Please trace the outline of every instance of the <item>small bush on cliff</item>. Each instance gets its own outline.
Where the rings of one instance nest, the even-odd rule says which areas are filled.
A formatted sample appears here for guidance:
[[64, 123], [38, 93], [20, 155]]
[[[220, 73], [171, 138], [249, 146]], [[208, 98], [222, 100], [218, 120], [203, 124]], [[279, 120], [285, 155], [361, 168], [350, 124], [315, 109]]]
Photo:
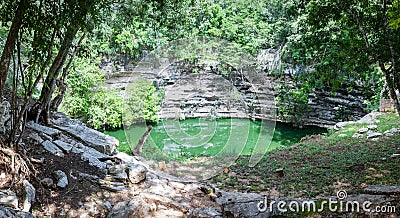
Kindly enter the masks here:
[[104, 73], [94, 64], [88, 60], [83, 58], [80, 58], [75, 60], [68, 78], [67, 81], [69, 86], [69, 90], [65, 95], [61, 110], [69, 115], [70, 117], [79, 119], [96, 129], [105, 128], [105, 127], [118, 128], [122, 126], [122, 114], [123, 102], [121, 97], [118, 97], [117, 91], [106, 91], [101, 89], [102, 84], [105, 82]]
[[124, 125], [129, 126], [134, 123], [139, 121], [140, 122], [144, 120], [152, 122], [157, 122], [158, 120], [157, 112], [161, 109], [161, 103], [164, 95], [163, 90], [157, 90], [151, 82], [144, 79], [138, 79], [129, 85], [126, 92], [127, 96], [126, 103], [124, 110]]

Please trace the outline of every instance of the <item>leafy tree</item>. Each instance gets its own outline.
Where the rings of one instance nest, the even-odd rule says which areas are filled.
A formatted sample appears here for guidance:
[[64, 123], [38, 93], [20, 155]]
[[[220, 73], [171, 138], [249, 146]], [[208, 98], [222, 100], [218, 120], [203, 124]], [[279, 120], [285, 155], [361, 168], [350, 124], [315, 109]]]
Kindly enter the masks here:
[[400, 72], [397, 65], [400, 57], [398, 53], [400, 46], [400, 30], [389, 27], [389, 15], [399, 10], [397, 3], [391, 5], [388, 1], [364, 0], [354, 1], [312, 0], [307, 3], [305, 13], [299, 19], [294, 27], [299, 31], [290, 37], [290, 52], [287, 53], [286, 60], [294, 65], [311, 67], [312, 70], [303, 72], [303, 81], [314, 81], [320, 86], [327, 84], [332, 87], [337, 88], [348, 82], [353, 83], [368, 82], [377, 65], [386, 79], [390, 96], [395, 102], [398, 112], [400, 113], [399, 95], [395, 93], [400, 90]]
[[124, 118], [123, 122], [125, 126], [129, 126], [137, 122], [147, 121], [154, 122], [158, 121], [157, 113], [161, 108], [161, 103], [163, 96], [162, 90], [157, 91], [152, 82], [148, 81], [144, 79], [137, 79], [131, 84], [127, 87], [126, 94], [127, 99], [125, 101], [124, 114], [123, 118]]

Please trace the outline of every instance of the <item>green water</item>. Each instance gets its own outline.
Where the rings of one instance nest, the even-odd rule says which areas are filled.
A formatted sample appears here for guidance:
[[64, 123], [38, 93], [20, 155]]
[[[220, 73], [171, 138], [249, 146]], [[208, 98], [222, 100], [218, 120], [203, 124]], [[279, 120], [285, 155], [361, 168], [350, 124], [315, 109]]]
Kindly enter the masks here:
[[[249, 155], [255, 150], [266, 151], [271, 151], [280, 148], [287, 147], [299, 141], [303, 136], [315, 134], [326, 133], [325, 129], [314, 127], [310, 127], [299, 129], [280, 123], [270, 123], [258, 121], [252, 121], [244, 119], [219, 119], [214, 121], [201, 119], [189, 119], [180, 121], [165, 120], [154, 126], [144, 146], [154, 145], [165, 154], [175, 156], [178, 154], [185, 157], [198, 156], [212, 156], [224, 150]], [[146, 129], [146, 124], [134, 126], [128, 130], [107, 131], [104, 133], [116, 137], [120, 142], [120, 146], [116, 149], [123, 152], [131, 153], [130, 141], [134, 148]], [[146, 151], [145, 146], [142, 150]], [[256, 146], [258, 142], [259, 147]]]

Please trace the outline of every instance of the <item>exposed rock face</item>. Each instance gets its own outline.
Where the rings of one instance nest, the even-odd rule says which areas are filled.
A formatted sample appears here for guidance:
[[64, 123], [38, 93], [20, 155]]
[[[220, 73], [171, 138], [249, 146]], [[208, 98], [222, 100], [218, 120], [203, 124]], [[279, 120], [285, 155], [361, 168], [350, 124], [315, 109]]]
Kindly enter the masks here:
[[77, 120], [72, 120], [68, 118], [65, 114], [60, 113], [56, 113], [53, 118], [52, 123], [54, 127], [60, 130], [64, 131], [72, 136], [77, 138], [82, 141], [87, 145], [103, 153], [107, 154], [111, 154], [118, 145], [120, 143], [115, 138], [111, 137], [87, 127], [84, 124]]
[[308, 106], [310, 107], [310, 111], [306, 112], [302, 120], [305, 125], [314, 125], [329, 128], [333, 126], [338, 122], [349, 120], [356, 120], [362, 117], [368, 113], [364, 110], [365, 106], [364, 102], [365, 98], [363, 97], [361, 92], [354, 91], [350, 93], [346, 91], [339, 90], [334, 94], [329, 93], [328, 91], [320, 90], [315, 90], [309, 95], [308, 102]]
[[[284, 83], [291, 84], [290, 79], [278, 80], [271, 77], [266, 73], [253, 71], [231, 72], [227, 75], [220, 73], [218, 63], [209, 63], [209, 65], [196, 66], [200, 71], [194, 72], [187, 66], [182, 66], [178, 63], [167, 64], [163, 63], [157, 67], [140, 66], [133, 71], [137, 73], [125, 72], [116, 73], [108, 81], [108, 88], [123, 88], [140, 76], [154, 82], [155, 88], [162, 88], [166, 91], [161, 111], [158, 114], [161, 119], [212, 118], [247, 118], [275, 120], [277, 107], [274, 102], [278, 92], [277, 87]], [[300, 121], [301, 125], [313, 125], [326, 128], [331, 127], [340, 121], [353, 120], [359, 119], [366, 114], [364, 100], [361, 92], [357, 91], [348, 92], [341, 89], [334, 94], [324, 90], [315, 90], [308, 96], [308, 104], [309, 110], [305, 111]]]
[[148, 171], [146, 167], [142, 165], [138, 164], [129, 164], [128, 167], [128, 174], [130, 182], [134, 184], [140, 183], [142, 181], [146, 179], [146, 174]]
[[42, 145], [43, 145], [44, 149], [55, 155], [60, 157], [64, 157], [64, 154], [62, 150], [60, 149], [54, 144], [48, 140], [47, 140], [45, 141], [44, 141]]
[[[218, 62], [212, 62], [196, 66], [174, 62], [170, 63], [166, 58], [156, 59], [150, 54], [137, 66], [130, 60], [122, 56], [110, 67], [111, 61], [105, 58], [101, 68], [110, 74], [106, 88], [113, 89], [125, 88], [129, 83], [140, 77], [153, 81], [154, 85], [165, 90], [165, 98], [159, 115], [160, 119], [183, 119], [196, 117], [211, 118], [222, 117], [268, 119], [275, 119], [276, 111], [275, 98], [277, 94], [276, 88], [282, 84], [292, 84], [290, 77], [297, 70], [293, 69], [284, 69], [284, 74], [289, 76], [278, 80], [269, 76], [265, 72], [257, 73], [251, 70], [238, 72], [233, 71], [226, 75], [222, 73]], [[338, 122], [350, 120], [357, 120], [366, 114], [363, 94], [357, 90], [349, 91], [342, 89], [333, 94], [328, 90], [315, 90], [309, 95], [307, 104], [310, 110], [305, 111], [299, 125], [313, 125], [328, 128], [333, 126]], [[279, 51], [274, 49], [265, 49], [258, 54], [257, 61], [265, 71], [275, 71], [280, 63]], [[193, 72], [193, 68], [199, 71]]]

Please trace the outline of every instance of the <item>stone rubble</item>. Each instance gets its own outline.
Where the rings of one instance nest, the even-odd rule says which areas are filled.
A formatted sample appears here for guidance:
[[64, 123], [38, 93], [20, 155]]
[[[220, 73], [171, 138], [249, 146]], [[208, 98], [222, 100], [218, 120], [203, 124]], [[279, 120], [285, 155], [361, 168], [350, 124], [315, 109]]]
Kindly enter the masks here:
[[63, 188], [67, 187], [69, 182], [68, 183], [68, 178], [66, 174], [63, 171], [59, 170], [58, 170], [53, 172], [53, 176], [55, 177], [56, 181], [56, 183], [57, 187], [62, 188]]

